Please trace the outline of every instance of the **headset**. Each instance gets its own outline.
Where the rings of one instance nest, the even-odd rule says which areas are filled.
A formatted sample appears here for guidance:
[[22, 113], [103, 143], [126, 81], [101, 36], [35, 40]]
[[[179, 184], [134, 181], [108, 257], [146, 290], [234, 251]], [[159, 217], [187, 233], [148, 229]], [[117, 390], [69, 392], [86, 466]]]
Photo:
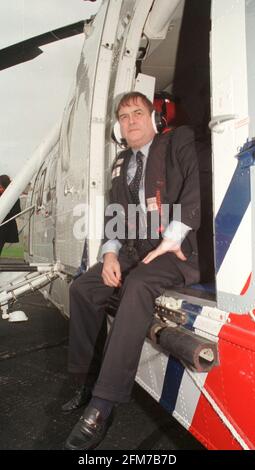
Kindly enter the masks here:
[[[167, 126], [167, 122], [165, 118], [162, 113], [153, 110], [151, 117], [153, 128], [156, 134], [158, 134], [162, 133]], [[116, 121], [113, 127], [111, 137], [113, 141], [119, 145], [124, 148], [128, 147], [126, 140], [122, 137], [121, 132], [120, 125], [119, 121]]]
[[176, 100], [172, 95], [167, 92], [163, 91], [159, 92], [157, 92], [154, 97], [153, 105], [155, 110], [162, 113], [166, 120], [168, 125], [172, 124], [176, 117]]

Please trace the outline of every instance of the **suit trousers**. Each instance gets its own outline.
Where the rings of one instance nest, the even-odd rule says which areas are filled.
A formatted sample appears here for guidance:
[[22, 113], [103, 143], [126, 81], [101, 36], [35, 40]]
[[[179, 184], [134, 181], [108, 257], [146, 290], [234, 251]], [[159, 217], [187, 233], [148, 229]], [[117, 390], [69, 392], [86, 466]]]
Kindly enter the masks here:
[[167, 288], [174, 286], [184, 286], [184, 279], [175, 262], [175, 255], [168, 253], [161, 255], [148, 264], [141, 263], [133, 256], [129, 255], [121, 248], [119, 258], [123, 283], [121, 289], [120, 303], [108, 335], [106, 339], [106, 318], [105, 307], [109, 298], [113, 294], [115, 289], [104, 284], [102, 277], [103, 264], [99, 262], [74, 281], [70, 288], [70, 323], [69, 346], [69, 372], [86, 376], [86, 383], [90, 385], [95, 382], [92, 395], [115, 402], [125, 402], [129, 401], [144, 341], [152, 320], [155, 299]]

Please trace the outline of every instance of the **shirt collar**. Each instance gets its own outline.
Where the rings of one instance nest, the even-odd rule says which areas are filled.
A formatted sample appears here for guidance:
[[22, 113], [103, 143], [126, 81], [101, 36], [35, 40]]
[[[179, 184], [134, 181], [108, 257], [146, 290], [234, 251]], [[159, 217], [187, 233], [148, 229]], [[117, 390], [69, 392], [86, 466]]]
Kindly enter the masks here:
[[153, 139], [150, 141], [142, 147], [139, 149], [132, 149], [134, 156], [136, 156], [136, 153], [140, 150], [146, 158], [148, 155], [150, 146], [151, 146]]

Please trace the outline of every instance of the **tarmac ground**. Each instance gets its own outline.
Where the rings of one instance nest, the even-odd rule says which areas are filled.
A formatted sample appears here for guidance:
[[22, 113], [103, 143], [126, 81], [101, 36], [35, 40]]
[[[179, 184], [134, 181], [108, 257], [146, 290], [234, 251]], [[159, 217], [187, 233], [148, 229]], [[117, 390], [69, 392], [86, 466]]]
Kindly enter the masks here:
[[[1, 416], [0, 443], [0, 450], [62, 450], [66, 438], [79, 417], [82, 411], [78, 410], [70, 414], [62, 414], [61, 405], [70, 399], [74, 391], [74, 387], [69, 378], [67, 371], [68, 329], [68, 321], [59, 312], [56, 308], [46, 302], [40, 292], [25, 297], [14, 304], [12, 310], [24, 310], [28, 317], [28, 321], [15, 323], [0, 319], [0, 409]], [[97, 450], [200, 450], [205, 449], [190, 434], [169, 415], [143, 390], [136, 384], [130, 403], [117, 406], [114, 421], [105, 438]]]

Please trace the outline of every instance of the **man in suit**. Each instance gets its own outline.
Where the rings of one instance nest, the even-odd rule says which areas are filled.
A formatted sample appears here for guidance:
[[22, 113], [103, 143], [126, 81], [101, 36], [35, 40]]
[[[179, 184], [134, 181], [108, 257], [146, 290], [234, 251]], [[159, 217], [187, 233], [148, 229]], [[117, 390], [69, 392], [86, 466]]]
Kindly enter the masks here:
[[[127, 148], [117, 156], [112, 169], [112, 184], [110, 195], [110, 204], [120, 204], [123, 209], [120, 218], [124, 225], [119, 236], [114, 238], [109, 230], [114, 214], [105, 218], [105, 237], [101, 251], [101, 261], [92, 267], [72, 283], [70, 290], [70, 322], [69, 371], [81, 377], [86, 383], [70, 401], [63, 406], [63, 411], [71, 411], [84, 404], [88, 405], [66, 441], [65, 448], [84, 450], [95, 448], [104, 437], [112, 421], [114, 404], [129, 401], [134, 382], [142, 347], [149, 327], [152, 321], [154, 301], [167, 288], [198, 282], [199, 278], [196, 232], [200, 223], [200, 197], [198, 168], [192, 131], [186, 125], [160, 135], [156, 133], [152, 103], [142, 93], [132, 92], [122, 96], [116, 111], [121, 133]], [[120, 303], [103, 349], [101, 345], [105, 334], [105, 306], [115, 290], [121, 287]], [[131, 204], [140, 205], [142, 223], [133, 230], [134, 220], [127, 216]], [[181, 220], [173, 220], [173, 204], [181, 205]], [[169, 223], [166, 224], [162, 212], [163, 206], [168, 208]], [[155, 228], [155, 214], [158, 215], [158, 224]]]

